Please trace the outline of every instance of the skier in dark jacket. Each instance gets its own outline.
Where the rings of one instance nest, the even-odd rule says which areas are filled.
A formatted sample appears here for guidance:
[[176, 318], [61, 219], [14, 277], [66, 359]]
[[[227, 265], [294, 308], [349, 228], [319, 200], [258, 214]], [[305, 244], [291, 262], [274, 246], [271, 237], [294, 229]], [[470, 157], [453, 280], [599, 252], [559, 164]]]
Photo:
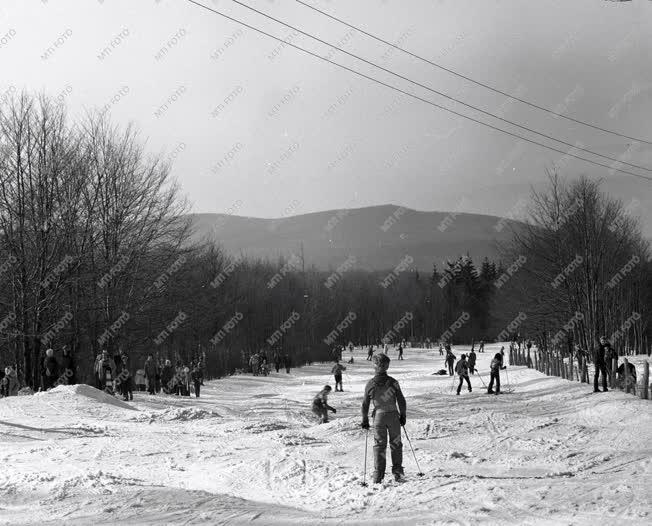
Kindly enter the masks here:
[[466, 359], [466, 355], [462, 354], [460, 359], [457, 364], [455, 368], [456, 373], [459, 375], [459, 383], [457, 389], [457, 395], [459, 395], [464, 381], [466, 381], [468, 387], [468, 391], [472, 393], [472, 388], [470, 383], [469, 374], [468, 375], [469, 370], [468, 363]]
[[372, 414], [374, 434], [374, 464], [375, 470], [373, 480], [376, 484], [384, 479], [386, 465], [386, 451], [389, 433], [389, 439], [392, 461], [392, 472], [397, 482], [403, 478], [401, 427], [406, 424], [406, 402], [399, 385], [398, 381], [386, 374], [391, 360], [387, 355], [381, 353], [375, 356], [373, 361], [375, 370], [375, 375], [366, 385], [362, 405], [362, 426], [365, 430], [370, 428], [368, 413], [372, 400], [374, 407]]
[[474, 374], [476, 370], [475, 368], [476, 360], [477, 357], [475, 351], [472, 349], [470, 353], [468, 358], [468, 362], [469, 372], [472, 374]]
[[445, 363], [446, 363], [448, 367], [449, 375], [452, 376], [454, 375], [454, 366], [456, 358], [456, 356], [452, 353], [450, 344], [446, 344], [446, 352]]
[[199, 398], [200, 394], [200, 388], [202, 380], [202, 373], [199, 363], [192, 368], [191, 374], [190, 372], [191, 379], [194, 385], [194, 390], [196, 398]]
[[77, 383], [76, 376], [76, 367], [72, 356], [69, 349], [65, 345], [63, 348], [63, 355], [61, 360], [62, 382], [67, 385], [73, 385]]
[[44, 389], [48, 390], [54, 387], [59, 378], [59, 369], [58, 364], [54, 355], [54, 350], [50, 348], [46, 350], [46, 356], [44, 360], [43, 375], [44, 375], [43, 384]]
[[600, 392], [598, 386], [599, 374], [602, 373], [602, 382], [603, 392], [608, 392], [607, 383], [607, 369], [606, 362], [607, 354], [611, 357], [611, 346], [604, 336], [600, 336], [599, 343], [594, 352], [594, 365], [595, 369], [594, 374], [594, 392]]
[[320, 419], [320, 423], [328, 423], [328, 412], [329, 410], [336, 414], [336, 409], [330, 406], [327, 401], [328, 395], [332, 389], [329, 385], [326, 385], [316, 396], [313, 400], [312, 408], [312, 412]]
[[[499, 353], [496, 353], [490, 364], [490, 382], [488, 388], [488, 394], [500, 394], [500, 369], [507, 369], [503, 364], [503, 354]], [[494, 380], [496, 384], [496, 391], [494, 392], [493, 390]]]
[[[346, 370], [346, 368], [344, 365], [340, 364], [338, 359], [336, 359], [335, 364], [332, 368], [331, 372], [334, 376], [335, 382], [335, 391], [343, 391], [342, 376], [342, 372]], [[339, 390], [338, 388], [339, 385]]]

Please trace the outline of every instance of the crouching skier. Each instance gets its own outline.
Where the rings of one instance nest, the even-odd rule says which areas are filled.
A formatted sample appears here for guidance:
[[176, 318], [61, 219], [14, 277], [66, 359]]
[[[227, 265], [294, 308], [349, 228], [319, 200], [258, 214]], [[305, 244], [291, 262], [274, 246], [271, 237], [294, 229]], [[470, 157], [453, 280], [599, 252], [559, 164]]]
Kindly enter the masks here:
[[374, 436], [374, 470], [373, 483], [380, 483], [384, 478], [386, 466], [386, 451], [389, 433], [389, 439], [392, 461], [392, 472], [397, 482], [403, 479], [401, 428], [406, 422], [406, 402], [398, 382], [386, 374], [390, 363], [390, 358], [384, 354], [379, 354], [373, 357], [375, 376], [366, 384], [362, 406], [362, 428], [366, 429], [370, 427], [368, 413], [371, 401], [375, 404], [372, 412]]
[[319, 417], [321, 423], [328, 423], [328, 415], [327, 411], [329, 410], [336, 414], [336, 409], [328, 405], [327, 400], [328, 394], [332, 391], [330, 385], [326, 385], [317, 395], [313, 400], [312, 411], [315, 415]]

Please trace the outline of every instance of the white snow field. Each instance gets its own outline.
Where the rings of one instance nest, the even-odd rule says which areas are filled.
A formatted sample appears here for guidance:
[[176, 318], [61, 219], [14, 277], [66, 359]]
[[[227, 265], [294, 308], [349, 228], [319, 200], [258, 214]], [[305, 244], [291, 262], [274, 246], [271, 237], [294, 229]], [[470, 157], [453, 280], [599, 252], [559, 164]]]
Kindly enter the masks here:
[[[200, 399], [136, 393], [133, 402], [125, 403], [87, 386], [59, 387], [47, 393], [0, 400], [0, 524], [291, 524], [562, 524], [619, 525], [651, 524], [652, 420], [651, 403], [620, 392], [593, 394], [590, 386], [549, 377], [523, 367], [510, 367], [502, 373], [504, 388], [508, 379], [515, 391], [499, 396], [487, 395], [477, 374], [472, 379], [473, 393], [454, 394], [451, 377], [431, 375], [444, 364], [437, 350], [406, 350], [404, 362], [397, 362], [394, 350], [389, 373], [399, 380], [408, 402], [408, 432], [425, 476], [418, 477], [414, 458], [404, 437], [404, 460], [407, 482], [362, 486], [365, 433], [359, 426], [361, 393], [373, 369], [360, 350], [344, 376], [344, 393], [332, 393], [329, 402], [338, 410], [329, 424], [317, 425], [310, 412], [311, 399], [325, 383], [333, 384], [329, 364], [317, 364], [265, 377], [237, 376], [207, 383]], [[486, 383], [489, 361], [500, 345], [489, 345], [477, 363]], [[373, 469], [370, 438], [367, 482]], [[454, 350], [458, 357], [469, 348], [458, 346]]]

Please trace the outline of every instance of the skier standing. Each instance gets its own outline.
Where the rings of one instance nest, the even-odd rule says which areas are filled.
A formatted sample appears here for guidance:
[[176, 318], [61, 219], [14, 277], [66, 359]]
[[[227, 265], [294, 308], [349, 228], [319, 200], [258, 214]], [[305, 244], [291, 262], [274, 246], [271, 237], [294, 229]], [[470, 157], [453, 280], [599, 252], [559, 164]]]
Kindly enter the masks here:
[[456, 365], [455, 370], [459, 377], [459, 383], [457, 389], [457, 395], [459, 395], [464, 381], [466, 381], [468, 387], [468, 391], [472, 393], [472, 388], [470, 383], [469, 374], [469, 366], [466, 359], [466, 355], [462, 354], [460, 359]]
[[452, 352], [450, 344], [446, 344], [446, 352], [445, 363], [446, 363], [448, 367], [449, 375], [452, 376], [454, 375], [454, 365], [456, 358], [456, 357]]
[[[338, 359], [336, 359], [335, 364], [332, 368], [331, 372], [334, 376], [335, 380], [335, 391], [343, 391], [342, 376], [342, 372], [347, 369], [344, 365], [340, 364]], [[338, 388], [339, 385], [339, 390]]]
[[389, 433], [389, 440], [392, 462], [392, 473], [398, 482], [403, 478], [401, 428], [406, 422], [406, 402], [399, 385], [398, 381], [386, 374], [390, 363], [390, 358], [384, 354], [378, 354], [374, 359], [375, 376], [366, 384], [362, 406], [362, 428], [369, 429], [370, 425], [368, 415], [370, 404], [373, 400], [374, 408], [372, 413], [374, 436], [374, 470], [373, 483], [380, 483], [384, 478], [386, 466], [386, 451]]
[[[488, 394], [493, 394], [500, 395], [500, 369], [507, 369], [503, 364], [503, 354], [499, 353], [496, 353], [490, 364], [490, 382], [488, 388]], [[496, 391], [494, 392], [493, 390], [494, 380], [496, 384]]]
[[595, 369], [594, 374], [594, 392], [600, 392], [598, 386], [599, 374], [602, 373], [602, 382], [603, 392], [608, 392], [607, 383], [607, 376], [608, 370], [606, 365], [607, 351], [608, 349], [610, 352], [610, 345], [604, 336], [601, 336], [599, 340], [599, 344], [594, 353], [594, 365]]
[[476, 354], [474, 350], [472, 349], [469, 355], [468, 360], [468, 365], [470, 373], [472, 374], [476, 371], [475, 367], [476, 361]]
[[330, 406], [327, 401], [328, 395], [332, 389], [330, 385], [326, 385], [316, 396], [313, 400], [312, 411], [315, 415], [319, 417], [321, 423], [328, 423], [328, 410], [332, 411], [335, 415], [336, 409]]

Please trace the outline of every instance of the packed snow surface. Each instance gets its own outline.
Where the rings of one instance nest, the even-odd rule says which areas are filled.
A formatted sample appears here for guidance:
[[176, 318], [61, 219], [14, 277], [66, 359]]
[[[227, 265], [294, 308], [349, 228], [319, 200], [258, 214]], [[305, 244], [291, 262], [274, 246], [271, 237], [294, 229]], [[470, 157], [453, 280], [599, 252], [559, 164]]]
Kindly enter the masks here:
[[[361, 393], [373, 370], [362, 351], [355, 351], [355, 363], [346, 367], [343, 393], [332, 393], [328, 402], [338, 409], [329, 424], [317, 425], [310, 411], [312, 398], [326, 382], [332, 385], [331, 364], [316, 364], [264, 377], [245, 375], [205, 383], [200, 399], [137, 393], [129, 404], [86, 386], [62, 386], [44, 394], [0, 399], [0, 524], [335, 524], [645, 524], [651, 524], [652, 418], [650, 402], [619, 392], [593, 394], [591, 386], [549, 377], [523, 367], [511, 367], [502, 372], [503, 388], [512, 387], [514, 391], [500, 396], [487, 395], [482, 382], [488, 382], [488, 362], [500, 346], [490, 345], [478, 357], [479, 375], [472, 376], [473, 393], [454, 394], [452, 377], [431, 374], [444, 366], [438, 351], [406, 349], [404, 361], [393, 359], [388, 373], [399, 380], [408, 402], [407, 430], [424, 476], [420, 478], [407, 439], [403, 439], [407, 482], [362, 486], [365, 433], [360, 427]], [[373, 469], [370, 438], [367, 481]], [[456, 347], [457, 357], [469, 348]]]

